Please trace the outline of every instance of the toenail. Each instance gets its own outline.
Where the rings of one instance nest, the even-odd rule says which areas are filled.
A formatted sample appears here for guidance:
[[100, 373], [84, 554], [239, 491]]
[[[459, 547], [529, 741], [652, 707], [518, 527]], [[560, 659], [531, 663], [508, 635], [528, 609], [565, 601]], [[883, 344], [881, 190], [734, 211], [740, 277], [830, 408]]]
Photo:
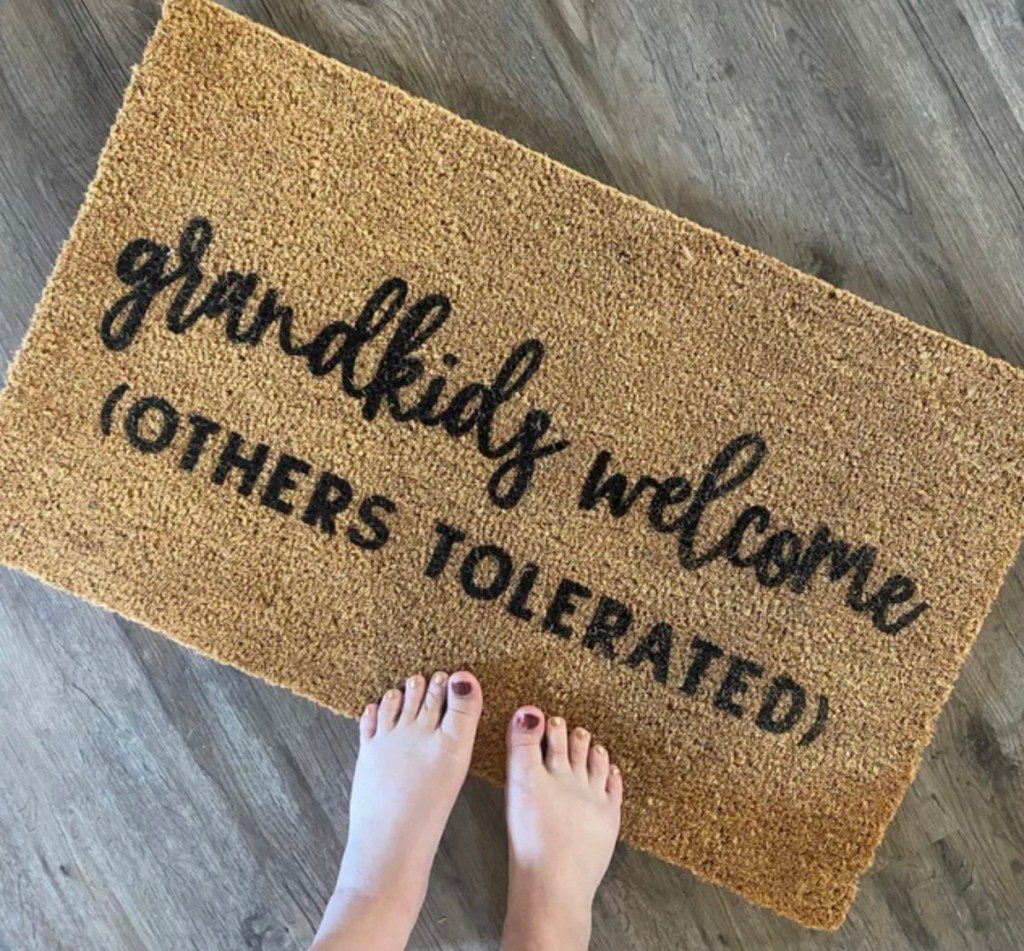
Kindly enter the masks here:
[[596, 744], [593, 748], [594, 752], [599, 755], [604, 756], [607, 752], [605, 747], [600, 744]]
[[588, 737], [588, 732], [582, 728], [578, 728], [575, 730], [575, 734], [578, 739], [583, 740]]
[[620, 768], [616, 765], [612, 765], [610, 768], [610, 772], [614, 775], [619, 775], [621, 772]]
[[465, 697], [472, 693], [473, 688], [471, 683], [466, 681], [457, 681], [452, 684], [452, 690], [456, 695]]
[[548, 721], [552, 727], [561, 727], [564, 723], [563, 717], [558, 716], [554, 716]]
[[446, 679], [446, 674], [439, 672], [433, 676], [433, 682], [438, 685], [445, 683]]
[[407, 683], [407, 688], [414, 688], [418, 686], [420, 682], [420, 678], [417, 674], [408, 678]]
[[518, 718], [518, 722], [521, 728], [529, 731], [535, 729], [540, 723], [539, 717], [531, 713], [521, 713]]
[[388, 690], [385, 696], [387, 699], [396, 700], [400, 698], [400, 692], [397, 688], [393, 688]]

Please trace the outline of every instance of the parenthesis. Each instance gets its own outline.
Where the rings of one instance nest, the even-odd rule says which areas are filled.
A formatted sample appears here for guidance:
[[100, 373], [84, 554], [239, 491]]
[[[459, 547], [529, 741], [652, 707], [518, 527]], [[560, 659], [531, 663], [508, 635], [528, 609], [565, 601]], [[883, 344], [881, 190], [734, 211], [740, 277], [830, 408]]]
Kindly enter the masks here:
[[823, 695], [819, 695], [817, 714], [815, 720], [807, 731], [797, 744], [800, 748], [808, 745], [812, 742], [823, 732], [829, 713], [829, 702], [827, 696]]
[[103, 404], [100, 415], [100, 427], [104, 436], [108, 436], [110, 433], [114, 409], [129, 388], [129, 384], [123, 383], [114, 388], [106, 398]]

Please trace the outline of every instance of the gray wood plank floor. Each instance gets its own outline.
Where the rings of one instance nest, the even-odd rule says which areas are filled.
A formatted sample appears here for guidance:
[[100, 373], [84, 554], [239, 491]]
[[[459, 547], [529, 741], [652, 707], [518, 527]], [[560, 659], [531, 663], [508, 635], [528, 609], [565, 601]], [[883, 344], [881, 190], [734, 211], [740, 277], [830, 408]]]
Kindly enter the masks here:
[[[1021, 0], [722, 0], [428, 0], [237, 0], [230, 5], [294, 38], [451, 108], [597, 178], [694, 219], [1019, 365], [1024, 361], [1024, 11]], [[355, 725], [20, 575], [0, 570], [0, 949], [300, 949], [308, 942], [330, 889], [345, 828], [347, 790], [356, 753]], [[620, 849], [598, 901], [594, 949], [1019, 949], [1024, 947], [1024, 565], [1016, 564], [964, 670], [915, 783], [889, 832], [846, 925], [835, 935], [813, 934], [647, 856]], [[0, 371], [10, 362], [83, 194], [130, 72], [158, 15], [158, 0], [0, 0]], [[502, 915], [505, 859], [500, 793], [471, 779], [449, 825], [413, 949], [495, 948]]]

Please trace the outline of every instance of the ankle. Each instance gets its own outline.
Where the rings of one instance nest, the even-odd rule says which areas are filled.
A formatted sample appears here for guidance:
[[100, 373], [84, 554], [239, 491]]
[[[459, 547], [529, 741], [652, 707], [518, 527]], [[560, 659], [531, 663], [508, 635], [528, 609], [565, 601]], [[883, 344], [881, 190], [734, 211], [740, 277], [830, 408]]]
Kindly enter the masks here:
[[382, 861], [380, 841], [362, 842], [351, 836], [343, 853], [332, 901], [373, 900], [381, 904], [416, 916], [425, 897], [432, 863], [424, 864], [411, 857], [403, 861]]
[[327, 906], [343, 910], [359, 908], [371, 908], [377, 913], [414, 921], [418, 916], [424, 896], [420, 890], [400, 883], [391, 888], [378, 890], [365, 888], [361, 885], [348, 882], [339, 877]]
[[592, 896], [582, 895], [574, 884], [565, 882], [554, 883], [548, 878], [523, 870], [511, 870], [510, 875], [508, 906], [502, 936], [502, 951], [586, 951], [590, 941]]
[[403, 951], [418, 917], [419, 905], [396, 893], [371, 894], [359, 889], [349, 887], [339, 882], [328, 902], [319, 928], [309, 951], [358, 951], [371, 946], [382, 951]]

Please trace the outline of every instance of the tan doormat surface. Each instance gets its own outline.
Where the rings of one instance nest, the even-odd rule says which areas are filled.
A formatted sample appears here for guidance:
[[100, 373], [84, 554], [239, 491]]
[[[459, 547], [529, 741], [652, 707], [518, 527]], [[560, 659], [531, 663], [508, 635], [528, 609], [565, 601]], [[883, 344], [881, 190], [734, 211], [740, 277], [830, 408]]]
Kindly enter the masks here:
[[624, 839], [813, 927], [837, 927], [926, 746], [934, 721], [1018, 546], [1024, 509], [1024, 373], [695, 225], [603, 186], [499, 136], [299, 46], [204, 0], [169, 0], [0, 401], [0, 556], [5, 562], [163, 631], [183, 643], [350, 715], [409, 672], [468, 667], [483, 681], [487, 704], [474, 769], [502, 781], [504, 722], [516, 705], [530, 701], [588, 727], [611, 748], [627, 779]]

